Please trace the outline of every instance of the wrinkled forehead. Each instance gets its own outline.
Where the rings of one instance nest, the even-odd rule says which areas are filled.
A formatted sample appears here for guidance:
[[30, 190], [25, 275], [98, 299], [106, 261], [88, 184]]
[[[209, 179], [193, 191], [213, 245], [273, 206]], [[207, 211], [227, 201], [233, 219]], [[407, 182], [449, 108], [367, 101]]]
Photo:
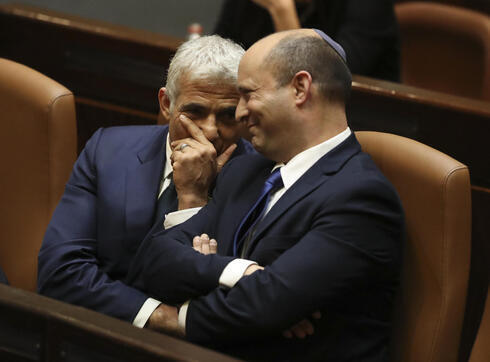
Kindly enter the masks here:
[[249, 54], [258, 57], [264, 57], [283, 39], [287, 37], [294, 36], [310, 36], [321, 37], [316, 32], [311, 29], [296, 29], [294, 30], [284, 31], [271, 34], [261, 39], [255, 43], [246, 51], [245, 55]]
[[313, 29], [296, 29], [294, 30], [284, 31], [272, 34], [263, 38], [252, 45], [245, 53], [240, 64], [241, 65], [243, 63], [247, 65], [260, 65], [273, 48], [284, 38], [292, 36], [296, 37], [309, 36], [316, 37], [322, 39], [322, 35]]
[[187, 92], [190, 89], [207, 90], [215, 88], [226, 89], [231, 93], [236, 93], [236, 87], [237, 83], [236, 74], [232, 77], [228, 74], [212, 72], [207, 73], [201, 72], [186, 71], [178, 77], [175, 83], [176, 94], [174, 95], [177, 97], [183, 93]]

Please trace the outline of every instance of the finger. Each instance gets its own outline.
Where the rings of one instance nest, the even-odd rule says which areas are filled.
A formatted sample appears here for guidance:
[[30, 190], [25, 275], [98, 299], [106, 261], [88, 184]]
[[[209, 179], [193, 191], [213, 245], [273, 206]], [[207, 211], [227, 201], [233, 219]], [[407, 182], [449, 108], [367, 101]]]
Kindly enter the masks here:
[[233, 153], [237, 147], [237, 145], [236, 144], [232, 144], [220, 155], [218, 156], [216, 160], [217, 164], [217, 170], [219, 173], [222, 168], [230, 158]]
[[203, 147], [203, 145], [195, 140], [191, 138], [184, 138], [171, 142], [171, 149], [174, 151], [181, 151], [185, 150], [185, 148], [181, 150], [180, 148], [182, 144], [186, 144], [191, 148], [195, 149]]
[[186, 147], [182, 149], [179, 149], [179, 146], [175, 147], [173, 151], [170, 156], [172, 164], [173, 165], [177, 163], [190, 161], [193, 162], [205, 162], [201, 160], [206, 158], [205, 150], [202, 149], [206, 147], [200, 144], [194, 145], [187, 144], [190, 147]]
[[193, 246], [194, 250], [198, 251], [198, 252], [202, 253], [202, 245], [201, 238], [199, 236], [195, 236], [193, 239]]
[[209, 243], [209, 247], [211, 255], [212, 254], [216, 254], [217, 252], [217, 241], [215, 239], [211, 239]]
[[284, 337], [289, 339], [293, 337], [293, 335], [291, 331], [289, 330], [285, 330], [287, 331], [283, 331], [282, 334]]
[[312, 316], [315, 319], [321, 319], [322, 316], [320, 311], [317, 311], [313, 313]]
[[201, 129], [193, 122], [187, 117], [185, 115], [181, 114], [178, 118], [181, 123], [183, 127], [189, 134], [192, 138], [203, 144], [208, 144], [210, 143], [208, 139], [207, 139]]
[[295, 325], [290, 329], [293, 336], [300, 339], [304, 339], [306, 337], [306, 333], [305, 332], [302, 328], [297, 325]]
[[293, 326], [290, 329], [291, 333], [297, 338], [298, 338], [302, 339], [307, 337], [306, 336], [312, 335], [314, 331], [313, 325], [309, 320], [305, 319], [303, 319], [303, 320], [297, 323]]
[[302, 339], [309, 335], [312, 335], [314, 332], [314, 328], [312, 324], [309, 320], [305, 319], [299, 322], [290, 329], [294, 336], [298, 338]]
[[259, 270], [263, 270], [265, 268], [261, 266], [256, 264], [251, 264], [253, 265], [248, 266], [244, 273], [242, 274], [245, 276], [247, 276]]
[[307, 319], [305, 319], [300, 322], [300, 324], [302, 329], [305, 333], [307, 335], [313, 335], [314, 331], [314, 327], [311, 321]]
[[208, 255], [210, 252], [209, 241], [209, 237], [207, 234], [203, 234], [201, 235], [202, 247], [202, 253], [206, 255]]

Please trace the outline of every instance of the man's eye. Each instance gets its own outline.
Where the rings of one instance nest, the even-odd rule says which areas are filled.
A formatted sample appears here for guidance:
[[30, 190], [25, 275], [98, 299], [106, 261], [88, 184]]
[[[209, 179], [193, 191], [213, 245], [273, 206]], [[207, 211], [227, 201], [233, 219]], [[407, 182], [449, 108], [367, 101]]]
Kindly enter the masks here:
[[229, 112], [225, 113], [224, 113], [219, 116], [219, 121], [223, 123], [223, 124], [227, 124], [231, 125], [235, 123], [236, 123], [235, 114], [234, 112]]
[[186, 111], [182, 113], [189, 118], [189, 119], [194, 120], [198, 119], [200, 116], [199, 112], [197, 111]]

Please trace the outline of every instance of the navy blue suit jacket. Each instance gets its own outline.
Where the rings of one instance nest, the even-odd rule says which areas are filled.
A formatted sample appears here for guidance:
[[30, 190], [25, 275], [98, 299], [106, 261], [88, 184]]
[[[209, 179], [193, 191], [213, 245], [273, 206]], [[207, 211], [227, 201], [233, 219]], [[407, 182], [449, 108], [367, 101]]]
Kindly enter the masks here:
[[[396, 192], [367, 154], [363, 153], [355, 137], [351, 136], [318, 161], [284, 194], [260, 223], [251, 242], [247, 258], [255, 260], [266, 268], [240, 280], [231, 290], [217, 288], [219, 277], [224, 267], [231, 259], [233, 236], [240, 222], [257, 198], [274, 163], [257, 154], [235, 158], [220, 174], [212, 201], [194, 217], [175, 228], [161, 232], [143, 242], [130, 270], [130, 282], [149, 293], [169, 302], [178, 302], [190, 296], [194, 297], [189, 306], [186, 323], [187, 339], [246, 359], [279, 360], [374, 361], [386, 360], [393, 298], [398, 284], [404, 226], [402, 207]], [[303, 340], [282, 338], [281, 332], [316, 311], [322, 311], [322, 319], [316, 323], [315, 334]], [[191, 237], [206, 232], [218, 241], [218, 255], [201, 255], [190, 248]]]
[[[120, 281], [125, 278], [133, 255], [152, 226], [156, 207], [156, 202], [166, 157], [165, 143], [168, 131], [168, 126], [131, 126], [100, 129], [92, 136], [76, 162], [62, 198], [47, 229], [39, 255], [38, 290], [41, 294], [82, 306], [132, 322], [148, 295]], [[250, 144], [240, 140], [234, 155], [249, 152], [252, 148]]]

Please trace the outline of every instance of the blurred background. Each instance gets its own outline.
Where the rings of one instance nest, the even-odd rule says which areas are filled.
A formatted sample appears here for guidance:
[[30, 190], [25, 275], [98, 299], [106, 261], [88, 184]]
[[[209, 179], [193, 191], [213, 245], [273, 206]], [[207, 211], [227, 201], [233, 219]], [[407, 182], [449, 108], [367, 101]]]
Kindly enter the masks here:
[[[202, 25], [204, 33], [211, 33], [218, 16], [223, 0], [102, 0], [30, 0], [20, 2], [22, 3], [45, 8], [97, 20], [101, 20], [117, 24], [124, 25], [182, 38], [186, 37], [188, 24], [198, 22]], [[8, 0], [0, 0], [0, 4], [13, 3]]]

